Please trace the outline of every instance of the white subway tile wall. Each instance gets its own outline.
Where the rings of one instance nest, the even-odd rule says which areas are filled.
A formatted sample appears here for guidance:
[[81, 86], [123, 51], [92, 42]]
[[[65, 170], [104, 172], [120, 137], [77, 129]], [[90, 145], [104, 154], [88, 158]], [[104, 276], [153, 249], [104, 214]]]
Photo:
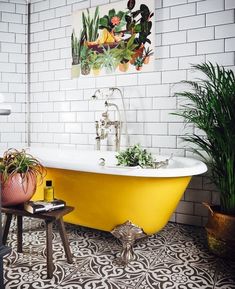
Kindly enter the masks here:
[[13, 1], [1, 0], [0, 3], [0, 91], [4, 96], [6, 103], [11, 105], [12, 109], [12, 114], [9, 116], [0, 116], [0, 148], [5, 149], [9, 147], [14, 147], [21, 146], [26, 144], [26, 63], [26, 34], [27, 6], [25, 5], [25, 1]]
[[[176, 84], [180, 81], [186, 79], [191, 80], [200, 75], [190, 71], [190, 65], [206, 61], [216, 62], [234, 70], [235, 66], [235, 47], [234, 0], [155, 0], [155, 27], [156, 33], [155, 50], [155, 71], [147, 73], [135, 73], [126, 75], [94, 77], [71, 79], [71, 51], [70, 46], [71, 24], [71, 15], [74, 10], [115, 2], [115, 0], [32, 0], [31, 31], [31, 66], [31, 98], [30, 113], [32, 146], [42, 146], [59, 147], [69, 149], [95, 149], [95, 130], [94, 121], [98, 119], [105, 105], [102, 100], [92, 101], [91, 97], [96, 89], [115, 86], [120, 88], [124, 93], [130, 144], [140, 143], [154, 153], [168, 155], [172, 153], [177, 156], [195, 156], [190, 152], [186, 143], [182, 141], [182, 136], [186, 133], [199, 132], [192, 126], [185, 128], [182, 118], [171, 114], [179, 109], [181, 100], [174, 97], [174, 92], [183, 90], [184, 86]], [[26, 7], [25, 2], [2, 0], [0, 4], [0, 36], [1, 40], [0, 51], [0, 91], [5, 94], [7, 101], [13, 105], [13, 112], [11, 116], [1, 118], [2, 127], [0, 137], [2, 147], [26, 142], [26, 117], [25, 113], [26, 87], [25, 83], [26, 77], [26, 47]], [[207, 211], [200, 202], [218, 202], [218, 195], [214, 186], [208, 185], [208, 178], [198, 176], [193, 178], [178, 207], [171, 219], [176, 222], [197, 225], [203, 225], [206, 219]], [[122, 106], [118, 95], [114, 100]]]

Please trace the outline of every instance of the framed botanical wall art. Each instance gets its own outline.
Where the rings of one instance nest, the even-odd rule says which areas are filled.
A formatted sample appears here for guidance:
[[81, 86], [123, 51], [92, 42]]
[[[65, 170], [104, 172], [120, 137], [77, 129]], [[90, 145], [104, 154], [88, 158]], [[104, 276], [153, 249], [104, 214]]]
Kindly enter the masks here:
[[154, 67], [154, 0], [142, 1], [144, 0], [125, 0], [114, 3], [100, 6], [84, 10], [75, 11], [72, 16], [72, 31], [71, 40], [72, 62], [72, 78], [89, 75], [99, 76], [98, 75], [131, 73], [139, 71], [152, 71]]

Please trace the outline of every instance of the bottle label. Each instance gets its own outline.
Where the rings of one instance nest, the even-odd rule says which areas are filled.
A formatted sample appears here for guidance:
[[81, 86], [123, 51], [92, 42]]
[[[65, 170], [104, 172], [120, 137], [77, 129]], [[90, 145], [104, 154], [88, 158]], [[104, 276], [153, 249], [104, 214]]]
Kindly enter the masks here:
[[54, 200], [54, 191], [53, 187], [49, 188], [45, 188], [44, 191], [44, 201], [46, 202], [50, 202]]

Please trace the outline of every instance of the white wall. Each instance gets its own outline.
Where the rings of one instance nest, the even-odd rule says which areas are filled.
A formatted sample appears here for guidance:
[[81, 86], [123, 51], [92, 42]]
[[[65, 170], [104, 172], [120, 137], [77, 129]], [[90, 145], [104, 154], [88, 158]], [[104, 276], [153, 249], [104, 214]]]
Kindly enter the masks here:
[[[131, 144], [139, 142], [154, 153], [192, 156], [180, 138], [186, 132], [193, 133], [194, 127], [185, 129], [181, 119], [170, 114], [178, 109], [180, 100], [173, 97], [174, 92], [183, 88], [175, 84], [184, 79], [192, 79], [199, 75], [194, 72], [190, 71], [190, 63], [197, 63], [208, 60], [234, 69], [235, 26], [234, 21], [235, 0], [156, 0], [155, 21], [156, 39], [156, 68], [155, 72], [127, 75], [79, 78], [71, 80], [70, 74], [71, 64], [70, 39], [71, 33], [71, 13], [76, 10], [116, 1], [100, 0], [32, 0], [31, 31], [31, 133], [32, 145], [42, 145], [54, 147], [85, 149], [95, 149], [95, 132], [94, 121], [98, 119], [103, 109], [103, 101], [92, 102], [91, 98], [96, 88], [115, 86], [123, 90], [127, 109], [127, 118]], [[200, 225], [205, 222], [207, 210], [202, 207], [201, 202], [205, 201], [210, 202], [217, 199], [217, 195], [207, 179], [199, 176], [194, 178], [172, 218], [176, 222]], [[9, 94], [9, 99], [15, 101], [16, 96], [21, 95], [20, 87], [23, 81], [13, 83], [7, 83], [7, 91], [14, 92]], [[5, 142], [11, 142], [12, 134], [5, 134]], [[21, 44], [21, 51], [25, 47]]]
[[21, 144], [25, 144], [26, 140], [26, 116], [25, 112], [26, 104], [25, 106], [26, 98], [26, 50], [26, 5], [24, 0], [1, 0], [0, 3], [0, 92], [4, 95], [6, 103], [10, 104], [12, 107], [12, 114], [9, 116], [0, 116], [0, 147], [3, 148], [20, 146]]

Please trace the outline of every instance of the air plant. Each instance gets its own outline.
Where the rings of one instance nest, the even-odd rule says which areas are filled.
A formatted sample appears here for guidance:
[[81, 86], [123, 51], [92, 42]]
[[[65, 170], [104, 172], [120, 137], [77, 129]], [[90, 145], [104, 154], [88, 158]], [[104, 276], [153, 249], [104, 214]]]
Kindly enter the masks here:
[[99, 54], [100, 61], [102, 62], [102, 67], [104, 67], [107, 71], [107, 73], [111, 73], [114, 72], [117, 67], [118, 63], [118, 61], [114, 54], [114, 49], [112, 49], [108, 46], [106, 49], [103, 45], [102, 47], [102, 53]]
[[199, 82], [189, 81], [182, 81], [191, 87], [192, 91], [187, 91], [180, 93], [176, 93], [177, 96], [182, 96], [189, 100], [188, 104], [182, 105], [182, 110], [175, 114], [183, 117], [187, 123], [192, 123], [206, 134], [206, 136], [201, 136], [196, 133], [184, 137], [185, 140], [195, 144], [201, 149], [207, 153], [207, 157], [198, 150], [194, 152], [201, 156], [211, 169], [211, 180], [216, 185], [220, 192], [220, 199], [221, 211], [225, 213], [235, 215], [235, 78], [232, 70], [221, 67], [218, 64], [214, 67], [211, 62], [193, 65], [193, 68], [203, 73], [207, 79], [200, 79]]

